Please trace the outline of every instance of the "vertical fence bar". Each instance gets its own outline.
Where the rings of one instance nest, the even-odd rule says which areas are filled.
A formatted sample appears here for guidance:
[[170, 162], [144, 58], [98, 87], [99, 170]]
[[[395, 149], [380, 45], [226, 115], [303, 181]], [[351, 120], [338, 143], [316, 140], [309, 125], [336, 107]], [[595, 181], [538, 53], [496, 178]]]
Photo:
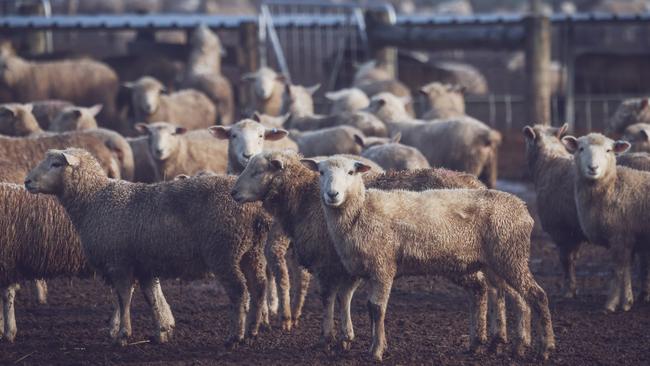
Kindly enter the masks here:
[[550, 81], [548, 76], [551, 54], [551, 29], [549, 17], [539, 13], [527, 17], [525, 20], [526, 34], [526, 74], [528, 75], [526, 97], [528, 123], [534, 123], [549, 124], [551, 119], [550, 92]]

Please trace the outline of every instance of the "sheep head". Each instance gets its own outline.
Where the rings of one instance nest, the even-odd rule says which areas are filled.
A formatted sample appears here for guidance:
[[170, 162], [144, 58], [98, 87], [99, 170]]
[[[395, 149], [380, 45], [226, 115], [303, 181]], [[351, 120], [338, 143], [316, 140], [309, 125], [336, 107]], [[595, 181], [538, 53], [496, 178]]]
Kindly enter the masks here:
[[158, 122], [150, 124], [140, 123], [135, 125], [136, 130], [142, 134], [146, 134], [148, 137], [149, 148], [153, 158], [159, 161], [163, 161], [166, 160], [176, 152], [180, 143], [181, 136], [187, 132], [186, 128], [167, 122]]
[[369, 171], [371, 167], [361, 162], [350, 159], [339, 157], [332, 157], [319, 162], [311, 159], [304, 159], [300, 161], [311, 170], [319, 172], [320, 176], [320, 183], [321, 199], [326, 206], [335, 208], [343, 206], [350, 197], [354, 197], [363, 196], [365, 189], [362, 177], [362, 173]]
[[589, 181], [595, 181], [612, 176], [616, 175], [616, 155], [626, 152], [631, 147], [628, 141], [615, 141], [608, 138], [601, 134], [595, 133], [578, 138], [571, 136], [565, 136], [562, 141], [567, 150], [574, 155], [577, 170], [579, 176]]
[[73, 148], [63, 150], [49, 150], [46, 154], [45, 159], [29, 172], [24, 183], [27, 190], [31, 193], [40, 193], [57, 195], [64, 192], [64, 188], [65, 176], [72, 173], [72, 171], [80, 166], [85, 155], [90, 155], [85, 150]]

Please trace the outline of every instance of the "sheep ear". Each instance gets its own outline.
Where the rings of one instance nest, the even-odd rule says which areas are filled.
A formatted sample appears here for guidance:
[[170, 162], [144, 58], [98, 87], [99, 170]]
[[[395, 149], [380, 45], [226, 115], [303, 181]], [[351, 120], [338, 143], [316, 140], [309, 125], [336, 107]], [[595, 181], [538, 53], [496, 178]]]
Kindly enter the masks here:
[[358, 134], [354, 134], [354, 139], [355, 143], [359, 145], [359, 146], [363, 148], [365, 145], [364, 139], [360, 136]]
[[392, 138], [391, 141], [394, 143], [399, 143], [401, 140], [401, 136], [402, 138], [401, 132], [397, 132]]
[[125, 82], [121, 85], [124, 87], [128, 89], [133, 89], [135, 87], [135, 83], [133, 82]]
[[276, 170], [283, 170], [284, 168], [284, 163], [280, 160], [276, 159], [272, 159], [271, 161], [270, 159], [270, 165]]
[[6, 106], [0, 106], [0, 115], [2, 116], [9, 117], [13, 117], [15, 116], [15, 112], [10, 108]]
[[429, 94], [426, 88], [424, 87], [423, 87], [419, 89], [418, 92], [419, 93], [424, 96], [428, 96]]
[[61, 156], [63, 157], [66, 162], [67, 165], [72, 166], [74, 167], [79, 165], [80, 163], [80, 158], [71, 154], [64, 152], [60, 152]]
[[643, 129], [639, 132], [641, 136], [645, 141], [650, 141], [650, 131], [646, 130], [647, 129]]
[[291, 120], [292, 116], [292, 114], [293, 113], [289, 112], [282, 116], [282, 121], [281, 125], [284, 126], [287, 122]]
[[71, 111], [71, 115], [76, 119], [79, 119], [82, 115], [82, 114], [81, 110], [77, 109], [75, 109]]
[[208, 130], [212, 136], [213, 136], [218, 139], [225, 140], [229, 140], [230, 136], [231, 127], [221, 126], [213, 126], [208, 128]]
[[325, 98], [331, 101], [335, 101], [339, 99], [340, 97], [340, 92], [342, 91], [334, 91], [330, 92], [326, 92], [325, 94]]
[[305, 88], [307, 92], [311, 95], [313, 95], [321, 86], [321, 84], [319, 83], [309, 87]]
[[274, 141], [279, 140], [287, 136], [289, 132], [283, 129], [271, 128], [273, 129], [266, 129], [265, 132], [264, 139], [270, 141]]
[[255, 111], [252, 116], [251, 119], [259, 123], [262, 119], [260, 113], [256, 111]]
[[187, 128], [179, 126], [180, 127], [176, 127], [175, 133], [176, 135], [180, 135], [185, 134], [188, 130]]
[[148, 134], [150, 131], [147, 124], [143, 123], [138, 123], [134, 125], [134, 129], [138, 132], [143, 135], [146, 134]]
[[26, 103], [28, 104], [23, 104], [23, 107], [27, 112], [32, 113], [33, 113], [33, 104], [31, 103]]
[[378, 99], [377, 102], [378, 106], [381, 107], [385, 106], [386, 104], [386, 100], [384, 99]]
[[360, 162], [355, 162], [354, 166], [357, 173], [364, 173], [370, 170], [371, 170], [371, 168], [370, 166]]
[[533, 129], [529, 126], [525, 126], [522, 131], [524, 136], [527, 140], [533, 141], [536, 139], [536, 135]]
[[629, 142], [623, 140], [619, 140], [613, 143], [613, 150], [615, 154], [620, 154], [624, 153], [630, 149], [631, 145]]
[[169, 93], [167, 88], [163, 86], [163, 87], [160, 88], [160, 93], [163, 94], [167, 94]]
[[318, 167], [318, 162], [312, 159], [301, 159], [300, 161], [303, 165], [304, 166], [310, 170], [315, 171], [313, 172], [318, 172], [319, 168]]
[[640, 105], [640, 109], [642, 110], [648, 107], [649, 102], [649, 98], [643, 98], [641, 101]]
[[566, 123], [559, 128], [556, 134], [557, 139], [558, 138], [562, 138], [567, 132], [569, 127], [570, 126]]
[[567, 151], [573, 154], [574, 153], [578, 150], [578, 142], [576, 138], [572, 136], [566, 136], [561, 139], [561, 140]]
[[92, 116], [97, 116], [101, 111], [103, 107], [103, 105], [101, 104], [97, 104], [87, 109]]

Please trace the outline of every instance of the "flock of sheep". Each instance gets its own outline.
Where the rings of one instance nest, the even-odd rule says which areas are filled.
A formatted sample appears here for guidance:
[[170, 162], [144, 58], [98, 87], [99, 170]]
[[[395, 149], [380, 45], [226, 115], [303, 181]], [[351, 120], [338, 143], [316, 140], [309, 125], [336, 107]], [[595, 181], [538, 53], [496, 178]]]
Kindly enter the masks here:
[[[439, 275], [467, 290], [470, 302], [470, 350], [496, 349], [507, 341], [506, 296], [514, 308], [514, 353], [523, 356], [531, 344], [531, 319], [534, 315], [539, 357], [548, 358], [555, 344], [548, 299], [529, 269], [532, 219], [523, 201], [508, 193], [495, 190], [500, 133], [465, 114], [463, 94], [457, 87], [433, 82], [421, 89], [431, 108], [419, 119], [414, 118], [410, 90], [372, 61], [359, 68], [351, 88], [325, 93], [332, 105], [330, 115], [315, 115], [312, 94], [319, 88], [294, 85], [267, 67], [243, 76], [242, 82], [256, 96], [251, 117], [236, 122], [231, 83], [220, 74], [221, 44], [207, 27], [198, 27], [191, 39], [192, 51], [177, 91], [168, 93], [162, 83], [148, 76], [123, 82], [124, 96], [115, 73], [102, 63], [85, 59], [34, 63], [18, 57], [6, 43], [0, 49], [0, 98], [13, 102], [0, 105], [0, 151], [1, 206], [0, 279], [3, 306], [0, 333], [9, 342], [16, 338], [14, 299], [19, 283], [35, 279], [40, 302], [47, 301], [46, 278], [100, 275], [117, 295], [109, 333], [116, 343], [126, 345], [131, 334], [130, 302], [137, 282], [154, 317], [154, 340], [163, 343], [171, 339], [176, 323], [158, 280], [168, 278], [197, 279], [212, 273], [223, 285], [232, 306], [232, 325], [226, 345], [235, 346], [254, 336], [277, 314], [285, 331], [299, 323], [311, 276], [318, 280], [323, 304], [322, 339], [325, 346], [348, 350], [354, 338], [350, 307], [354, 292], [363, 281], [368, 287], [368, 309], [372, 330], [371, 356], [380, 361], [387, 344], [383, 325], [393, 280], [401, 275]], [[632, 306], [631, 265], [634, 252], [643, 257], [644, 301], [650, 300], [650, 281], [645, 243], [650, 237], [644, 214], [648, 211], [649, 165], [650, 127], [650, 109], [646, 99], [625, 102], [612, 120], [612, 131], [624, 132], [635, 152], [627, 153], [630, 143], [593, 134], [578, 138], [566, 136], [566, 127], [533, 126], [524, 128], [528, 163], [536, 186], [541, 223], [557, 244], [566, 274], [566, 296], [576, 295], [574, 263], [579, 245], [587, 241], [610, 248], [615, 270], [606, 308], [627, 310]], [[334, 311], [337, 301], [340, 307], [340, 333], [335, 330]]]

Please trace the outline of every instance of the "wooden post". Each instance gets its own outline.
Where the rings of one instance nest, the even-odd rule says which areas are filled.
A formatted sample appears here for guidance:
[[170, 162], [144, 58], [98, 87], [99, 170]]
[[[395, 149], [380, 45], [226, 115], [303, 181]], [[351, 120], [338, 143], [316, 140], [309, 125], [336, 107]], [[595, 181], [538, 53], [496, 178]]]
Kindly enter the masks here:
[[[369, 43], [373, 57], [379, 65], [382, 65], [393, 77], [397, 78], [398, 63], [398, 56], [397, 49], [393, 47], [379, 46], [370, 38]], [[365, 21], [368, 28], [384, 25], [395, 25], [395, 13], [394, 8], [390, 5], [386, 5], [378, 8], [372, 8], [366, 11], [365, 17]]]
[[[29, 31], [23, 33], [23, 39], [28, 53], [33, 54], [41, 54], [47, 52], [46, 39], [46, 35], [45, 31]], [[37, 15], [44, 16], [44, 10], [43, 5], [40, 1], [36, 3], [24, 3], [19, 6], [18, 11], [19, 15]]]
[[565, 41], [565, 63], [566, 67], [565, 82], [565, 122], [569, 125], [570, 131], [575, 131], [575, 72], [574, 29], [573, 24], [567, 23], [566, 28]]
[[[239, 27], [239, 43], [237, 47], [237, 65], [241, 75], [250, 72], [255, 72], [259, 67], [258, 23], [254, 21], [250, 22], [242, 22]], [[240, 86], [238, 92], [239, 107], [240, 115], [246, 115], [254, 110], [254, 97], [252, 89], [241, 83], [239, 83]]]
[[525, 47], [526, 55], [526, 65], [527, 85], [526, 95], [527, 115], [527, 124], [551, 124], [551, 110], [549, 70], [551, 53], [551, 35], [550, 18], [539, 13], [533, 15], [529, 16], [525, 19], [526, 35]]

